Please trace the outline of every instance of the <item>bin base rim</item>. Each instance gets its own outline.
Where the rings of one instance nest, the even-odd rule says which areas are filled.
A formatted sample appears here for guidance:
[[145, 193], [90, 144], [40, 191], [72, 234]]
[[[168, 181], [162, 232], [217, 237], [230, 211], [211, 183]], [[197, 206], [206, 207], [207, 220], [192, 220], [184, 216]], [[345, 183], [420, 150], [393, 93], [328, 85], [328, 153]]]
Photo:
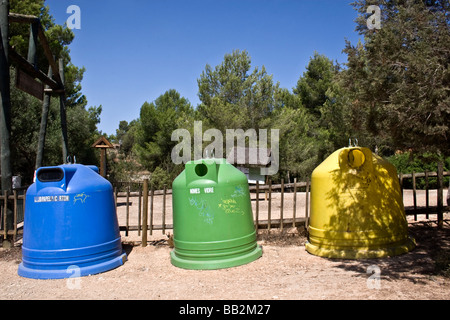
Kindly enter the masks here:
[[118, 267], [124, 264], [127, 259], [126, 253], [122, 253], [122, 254], [107, 261], [92, 265], [85, 266], [81, 267], [75, 273], [70, 271], [75, 269], [67, 270], [71, 265], [67, 265], [67, 269], [35, 269], [24, 266], [23, 262], [19, 264], [18, 271], [18, 275], [26, 278], [37, 279], [61, 279], [75, 277], [80, 277], [87, 276], [100, 273], [105, 272]]
[[211, 270], [228, 268], [242, 265], [247, 264], [256, 260], [262, 256], [262, 250], [261, 246], [257, 244], [255, 248], [251, 252], [238, 256], [230, 258], [223, 259], [209, 260], [204, 259], [202, 260], [194, 260], [184, 259], [177, 256], [173, 249], [170, 254], [172, 265], [183, 269], [198, 270]]
[[388, 245], [385, 247], [373, 249], [361, 247], [349, 248], [336, 247], [334, 248], [327, 248], [321, 247], [317, 245], [312, 244], [308, 241], [306, 242], [305, 247], [306, 251], [314, 255], [327, 258], [346, 259], [361, 259], [384, 258], [390, 256], [395, 256], [403, 254], [408, 252], [414, 249], [416, 245], [414, 238], [408, 236], [406, 240], [401, 243], [397, 243], [391, 246]]

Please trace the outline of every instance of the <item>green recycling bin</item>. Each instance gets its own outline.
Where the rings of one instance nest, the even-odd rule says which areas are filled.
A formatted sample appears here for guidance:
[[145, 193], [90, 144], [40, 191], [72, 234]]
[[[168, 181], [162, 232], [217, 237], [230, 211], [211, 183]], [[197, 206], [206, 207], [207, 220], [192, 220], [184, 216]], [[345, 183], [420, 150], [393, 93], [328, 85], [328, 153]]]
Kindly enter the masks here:
[[233, 267], [249, 263], [262, 256], [262, 248], [257, 244], [247, 178], [243, 173], [230, 164], [224, 159], [203, 159], [186, 163], [185, 170], [174, 180], [172, 193], [173, 208], [174, 248], [171, 253], [171, 262], [174, 266], [186, 269], [217, 269]]

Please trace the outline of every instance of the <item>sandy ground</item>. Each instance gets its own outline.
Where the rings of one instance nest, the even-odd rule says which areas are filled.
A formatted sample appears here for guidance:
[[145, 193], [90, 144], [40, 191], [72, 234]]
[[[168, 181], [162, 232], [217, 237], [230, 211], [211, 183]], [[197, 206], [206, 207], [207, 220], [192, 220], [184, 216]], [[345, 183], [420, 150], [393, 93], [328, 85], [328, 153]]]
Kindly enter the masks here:
[[[286, 228], [281, 232], [275, 229], [259, 231], [258, 242], [263, 248], [263, 257], [243, 266], [219, 270], [200, 271], [179, 269], [170, 263], [170, 248], [166, 236], [157, 231], [149, 238], [149, 245], [144, 248], [139, 245], [139, 238], [136, 232], [130, 232], [128, 237], [123, 236], [123, 248], [129, 258], [124, 265], [104, 273], [86, 277], [55, 280], [36, 280], [24, 278], [17, 275], [17, 269], [21, 259], [20, 240], [11, 250], [0, 249], [0, 299], [57, 299], [61, 300], [98, 299], [116, 299], [120, 300], [137, 299], [170, 300], [186, 299], [191, 300], [250, 300], [345, 299], [351, 300], [370, 299], [384, 300], [435, 299], [449, 300], [450, 296], [450, 279], [436, 272], [436, 266], [445, 255], [448, 259], [450, 249], [450, 216], [447, 212], [443, 229], [437, 229], [434, 215], [431, 220], [425, 220], [421, 215], [416, 223], [410, 216], [410, 231], [417, 241], [417, 246], [412, 252], [399, 256], [380, 259], [352, 260], [327, 259], [312, 255], [306, 252], [304, 244], [306, 240], [303, 227], [297, 228]], [[135, 205], [130, 207], [130, 221], [135, 218], [136, 210]], [[123, 221], [123, 204], [118, 209], [119, 219]], [[302, 211], [300, 203], [298, 211]]]

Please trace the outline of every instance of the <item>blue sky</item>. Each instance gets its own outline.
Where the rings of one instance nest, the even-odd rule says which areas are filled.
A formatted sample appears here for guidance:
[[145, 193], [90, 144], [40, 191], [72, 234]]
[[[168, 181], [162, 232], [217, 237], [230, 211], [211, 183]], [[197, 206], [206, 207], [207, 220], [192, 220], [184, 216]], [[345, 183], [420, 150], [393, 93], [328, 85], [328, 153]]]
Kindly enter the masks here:
[[81, 11], [81, 29], [73, 29], [75, 38], [70, 47], [73, 65], [87, 68], [82, 83], [82, 92], [87, 96], [88, 106], [102, 106], [101, 123], [97, 126], [103, 133], [114, 134], [121, 120], [131, 121], [139, 117], [140, 108], [145, 101], [151, 102], [169, 89], [175, 89], [195, 107], [199, 104], [197, 80], [207, 64], [214, 67], [222, 62], [224, 55], [236, 49], [247, 50], [252, 59], [252, 68], [264, 65], [267, 71], [282, 88], [293, 89], [315, 51], [344, 64], [347, 58], [342, 52], [346, 38], [355, 44], [359, 36], [354, 30], [357, 13], [350, 4], [351, 0], [127, 0], [45, 0], [56, 23], [63, 24], [72, 15], [66, 11], [70, 5], [77, 5]]

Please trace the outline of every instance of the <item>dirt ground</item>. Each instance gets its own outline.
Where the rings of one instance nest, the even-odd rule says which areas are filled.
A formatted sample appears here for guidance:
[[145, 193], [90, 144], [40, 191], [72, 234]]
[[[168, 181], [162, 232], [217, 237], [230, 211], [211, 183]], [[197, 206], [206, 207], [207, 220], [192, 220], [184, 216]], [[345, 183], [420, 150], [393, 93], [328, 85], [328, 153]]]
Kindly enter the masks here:
[[[141, 247], [136, 234], [123, 237], [123, 248], [129, 258], [124, 265], [104, 273], [86, 277], [55, 280], [34, 280], [17, 276], [17, 269], [21, 259], [20, 241], [11, 249], [0, 249], [0, 299], [26, 300], [43, 299], [71, 300], [90, 299], [122, 300], [137, 299], [168, 300], [285, 300], [315, 299], [340, 300], [408, 300], [431, 299], [450, 300], [450, 275], [445, 276], [439, 270], [448, 265], [450, 258], [450, 214], [446, 213], [444, 227], [438, 230], [435, 220], [424, 220], [424, 216], [419, 216], [419, 222], [408, 217], [410, 233], [416, 239], [417, 247], [407, 254], [381, 259], [349, 260], [327, 259], [309, 254], [305, 249], [305, 232], [303, 228], [285, 228], [282, 232], [275, 230], [259, 230], [258, 243], [264, 248], [262, 257], [246, 265], [227, 269], [202, 271], [180, 269], [170, 264], [170, 248], [166, 236], [157, 231], [149, 239], [149, 246]], [[119, 218], [123, 219], [122, 207], [118, 212]]]

